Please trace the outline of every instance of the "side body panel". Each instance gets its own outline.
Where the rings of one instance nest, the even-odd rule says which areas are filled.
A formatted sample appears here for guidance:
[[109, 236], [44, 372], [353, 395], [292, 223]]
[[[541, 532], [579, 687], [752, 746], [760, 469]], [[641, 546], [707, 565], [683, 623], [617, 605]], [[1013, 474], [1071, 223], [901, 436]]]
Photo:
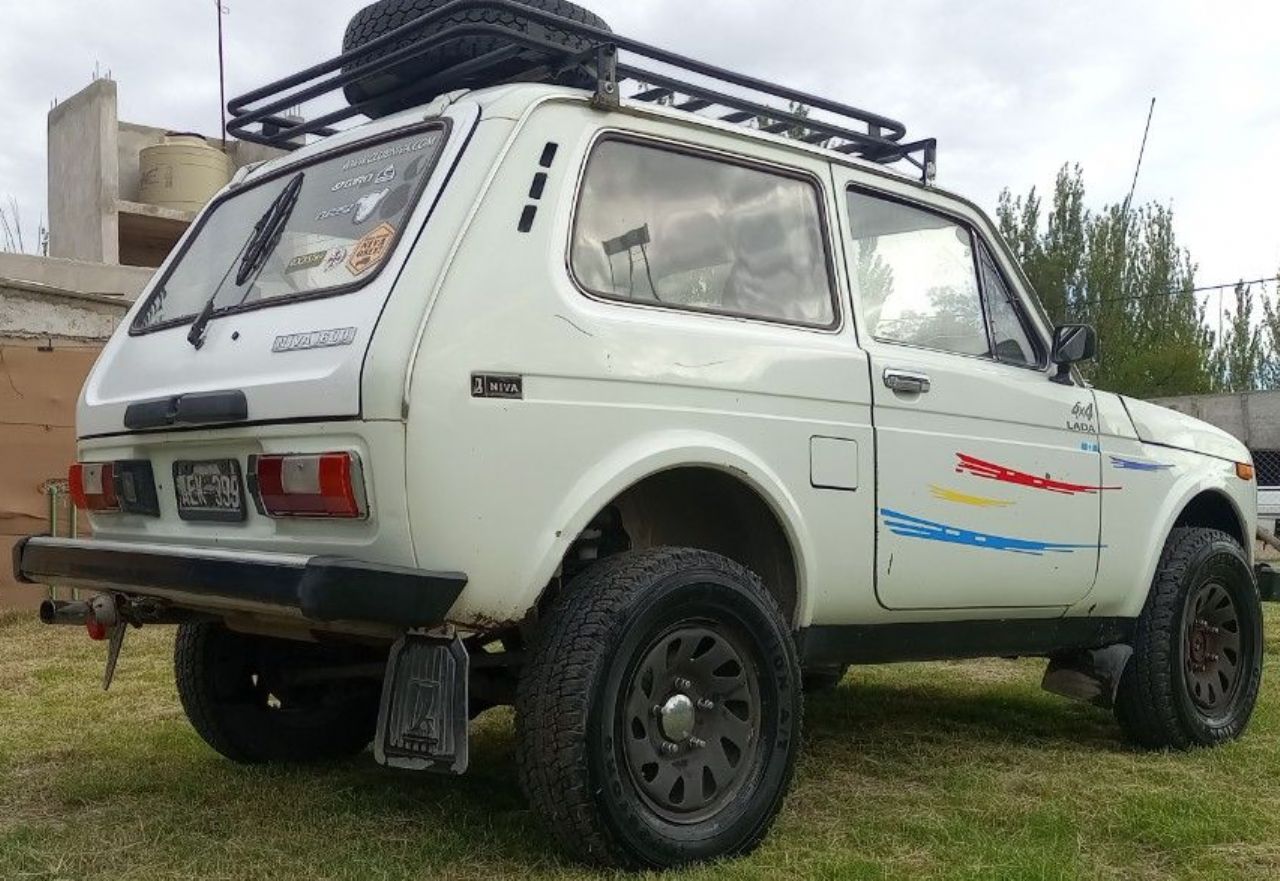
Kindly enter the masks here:
[[[796, 622], [857, 620], [874, 601], [871, 579], [874, 529], [872, 487], [868, 479], [853, 489], [816, 488], [812, 483], [812, 438], [834, 438], [854, 444], [858, 475], [874, 474], [867, 364], [847, 318], [838, 332], [821, 331], [595, 299], [575, 287], [566, 259], [578, 181], [593, 142], [605, 125], [766, 162], [780, 161], [815, 179], [826, 201], [827, 163], [662, 120], [627, 115], [601, 116], [581, 101], [556, 101], [538, 107], [519, 132], [456, 253], [419, 349], [409, 392], [407, 496], [420, 561], [448, 560], [471, 579], [453, 615], [461, 621], [505, 621], [522, 617], [553, 577], [567, 548], [612, 497], [647, 476], [680, 466], [700, 465], [734, 474], [756, 490], [786, 527], [797, 560], [801, 599]], [[472, 397], [474, 373], [520, 376], [522, 400]], [[535, 174], [548, 176], [540, 200], [529, 197]], [[537, 210], [528, 233], [517, 228], [528, 205]], [[550, 168], [539, 164], [550, 142], [558, 145]], [[844, 471], [851, 471], [848, 446], [841, 448]], [[833, 225], [828, 224], [833, 258], [838, 254]], [[838, 290], [847, 291], [835, 258]]]

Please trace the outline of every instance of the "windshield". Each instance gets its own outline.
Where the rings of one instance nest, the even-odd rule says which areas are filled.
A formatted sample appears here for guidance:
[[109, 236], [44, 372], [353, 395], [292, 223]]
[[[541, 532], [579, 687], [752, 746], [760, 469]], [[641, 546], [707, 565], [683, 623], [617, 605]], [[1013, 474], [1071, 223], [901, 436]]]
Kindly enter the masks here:
[[[295, 167], [225, 198], [210, 209], [194, 236], [134, 322], [133, 330], [142, 331], [191, 321], [217, 291], [213, 311], [264, 306], [299, 298], [349, 292], [373, 277], [390, 254], [440, 154], [446, 136], [443, 125], [366, 144]], [[237, 283], [237, 268], [253, 237], [255, 226], [301, 171], [305, 173], [296, 203], [275, 244], [257, 271]]]

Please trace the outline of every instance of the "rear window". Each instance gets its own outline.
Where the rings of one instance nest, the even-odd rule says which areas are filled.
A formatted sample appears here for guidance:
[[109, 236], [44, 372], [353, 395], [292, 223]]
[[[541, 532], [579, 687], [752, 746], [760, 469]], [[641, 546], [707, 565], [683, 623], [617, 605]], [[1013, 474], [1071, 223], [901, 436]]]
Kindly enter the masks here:
[[[133, 323], [135, 333], [191, 321], [216, 291], [215, 314], [257, 308], [302, 298], [340, 294], [354, 290], [374, 278], [391, 253], [437, 161], [446, 138], [446, 127], [439, 125], [366, 144], [292, 168], [224, 197], [205, 214], [197, 231]], [[237, 276], [258, 223], [299, 174], [303, 179], [295, 202], [276, 244], [258, 270], [238, 284]]]
[[572, 267], [577, 280], [591, 292], [611, 299], [822, 327], [835, 325], [836, 315], [817, 187], [807, 180], [749, 166], [621, 140], [605, 140], [593, 151], [582, 188], [572, 246]]

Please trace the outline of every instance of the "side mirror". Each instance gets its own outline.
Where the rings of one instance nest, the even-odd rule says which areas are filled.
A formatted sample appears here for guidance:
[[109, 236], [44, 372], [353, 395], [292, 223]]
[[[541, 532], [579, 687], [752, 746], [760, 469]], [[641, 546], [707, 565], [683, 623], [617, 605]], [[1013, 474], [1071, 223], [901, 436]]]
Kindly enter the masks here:
[[1093, 327], [1080, 324], [1061, 325], [1055, 329], [1051, 357], [1051, 362], [1060, 368], [1053, 380], [1065, 383], [1070, 382], [1070, 367], [1075, 364], [1091, 360], [1097, 357], [1097, 334]]

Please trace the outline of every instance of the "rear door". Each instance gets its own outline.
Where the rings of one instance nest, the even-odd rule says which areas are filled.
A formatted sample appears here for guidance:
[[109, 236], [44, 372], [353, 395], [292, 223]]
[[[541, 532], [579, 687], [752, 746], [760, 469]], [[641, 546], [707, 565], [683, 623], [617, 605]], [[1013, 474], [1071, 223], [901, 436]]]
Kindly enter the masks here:
[[[102, 353], [83, 390], [77, 425], [81, 437], [126, 431], [126, 412], [135, 404], [133, 417], [162, 422], [180, 396], [213, 394], [215, 416], [219, 407], [217, 394], [244, 395], [248, 422], [359, 416], [361, 370], [374, 329], [405, 260], [477, 119], [475, 104], [452, 107], [447, 118], [362, 136], [335, 136], [336, 145], [321, 143], [298, 152], [300, 156], [232, 188], [208, 207]], [[258, 267], [250, 258], [262, 240], [254, 231], [292, 185], [297, 197]], [[193, 322], [211, 298], [214, 307], [202, 340], [189, 341]]]
[[1092, 589], [1099, 555], [1101, 468], [1092, 391], [1052, 382], [1046, 368], [1047, 330], [1039, 327], [972, 220], [910, 200], [862, 188], [848, 178], [844, 180], [846, 243], [862, 341], [871, 358], [877, 455], [877, 594], [882, 605], [895, 609], [1054, 607], [1073, 604]]

